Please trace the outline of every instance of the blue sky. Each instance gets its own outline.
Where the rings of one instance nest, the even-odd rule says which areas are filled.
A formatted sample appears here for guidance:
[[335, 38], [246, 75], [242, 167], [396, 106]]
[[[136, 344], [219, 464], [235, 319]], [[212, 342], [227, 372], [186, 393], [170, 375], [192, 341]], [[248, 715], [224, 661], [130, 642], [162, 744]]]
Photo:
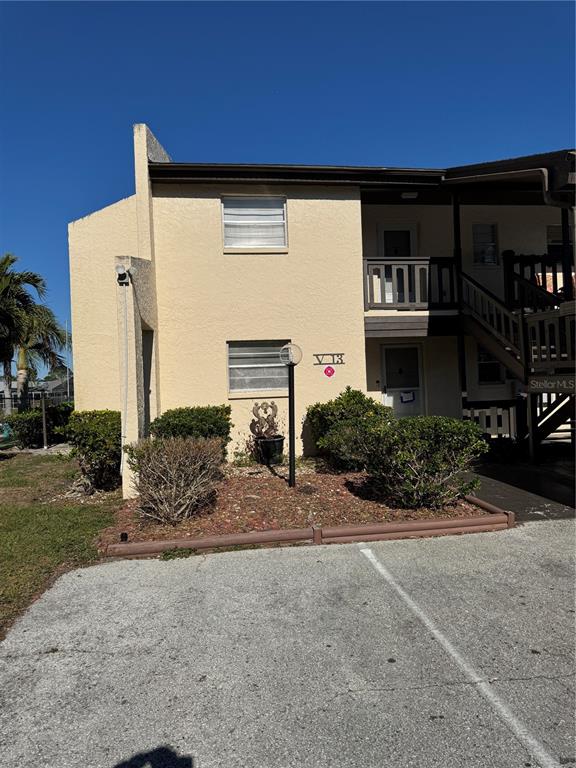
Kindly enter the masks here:
[[131, 125], [146, 121], [175, 160], [206, 162], [263, 162], [441, 167], [574, 146], [574, 5], [568, 2], [210, 3], [50, 3], [1, 3], [0, 8], [0, 104], [0, 249], [18, 254], [22, 267], [39, 271], [48, 279], [50, 302], [63, 323], [69, 311], [66, 223], [133, 192]]

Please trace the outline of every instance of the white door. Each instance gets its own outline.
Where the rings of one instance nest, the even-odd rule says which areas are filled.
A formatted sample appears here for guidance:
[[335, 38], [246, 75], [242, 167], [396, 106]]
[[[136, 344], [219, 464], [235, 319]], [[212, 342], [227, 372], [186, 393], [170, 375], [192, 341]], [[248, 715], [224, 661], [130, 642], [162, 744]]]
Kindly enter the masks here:
[[417, 346], [407, 346], [391, 345], [382, 347], [382, 400], [384, 404], [393, 408], [397, 417], [419, 415], [424, 413], [423, 400], [423, 391], [421, 379], [420, 351]]

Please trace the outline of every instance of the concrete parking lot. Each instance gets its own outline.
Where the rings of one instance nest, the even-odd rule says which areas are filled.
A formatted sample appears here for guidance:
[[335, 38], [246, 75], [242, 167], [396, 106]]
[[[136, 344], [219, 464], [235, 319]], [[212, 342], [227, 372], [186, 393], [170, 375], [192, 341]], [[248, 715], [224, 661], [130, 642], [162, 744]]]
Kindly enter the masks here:
[[437, 539], [231, 552], [165, 562], [151, 560], [115, 562], [66, 574], [17, 623], [1, 648], [0, 762], [4, 768], [191, 768], [273, 768], [350, 766], [404, 768], [512, 768], [576, 766], [574, 738], [574, 521], [529, 522], [511, 531]]

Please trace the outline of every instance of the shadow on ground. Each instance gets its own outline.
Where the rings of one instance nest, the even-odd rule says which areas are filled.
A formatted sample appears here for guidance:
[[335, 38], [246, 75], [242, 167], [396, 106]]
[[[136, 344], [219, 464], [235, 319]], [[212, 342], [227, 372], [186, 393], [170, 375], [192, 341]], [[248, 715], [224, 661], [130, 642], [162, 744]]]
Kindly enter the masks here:
[[127, 760], [116, 764], [113, 768], [195, 768], [192, 756], [183, 756], [179, 757], [175, 751], [170, 747], [166, 746], [162, 746], [150, 751], [136, 754]]
[[573, 519], [575, 515], [575, 499], [573, 482], [568, 482], [563, 478], [558, 477], [550, 467], [519, 464], [489, 464], [478, 468], [474, 471], [481, 484], [479, 491], [475, 492], [477, 496], [506, 510], [513, 511], [518, 522], [541, 520]]

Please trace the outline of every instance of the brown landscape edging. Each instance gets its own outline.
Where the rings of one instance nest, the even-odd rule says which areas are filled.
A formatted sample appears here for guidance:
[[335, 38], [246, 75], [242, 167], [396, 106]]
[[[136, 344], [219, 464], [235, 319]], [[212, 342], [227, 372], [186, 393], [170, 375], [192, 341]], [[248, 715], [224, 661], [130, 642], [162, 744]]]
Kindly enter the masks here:
[[478, 516], [467, 518], [448, 518], [433, 520], [420, 520], [395, 523], [378, 523], [353, 526], [330, 526], [293, 529], [280, 529], [195, 538], [121, 543], [108, 545], [105, 552], [106, 557], [138, 557], [158, 554], [173, 549], [206, 549], [276, 543], [293, 543], [306, 542], [320, 545], [324, 544], [397, 539], [504, 530], [515, 526], [514, 513], [503, 510], [498, 507], [476, 497], [468, 495], [465, 500], [489, 513], [490, 517]]

